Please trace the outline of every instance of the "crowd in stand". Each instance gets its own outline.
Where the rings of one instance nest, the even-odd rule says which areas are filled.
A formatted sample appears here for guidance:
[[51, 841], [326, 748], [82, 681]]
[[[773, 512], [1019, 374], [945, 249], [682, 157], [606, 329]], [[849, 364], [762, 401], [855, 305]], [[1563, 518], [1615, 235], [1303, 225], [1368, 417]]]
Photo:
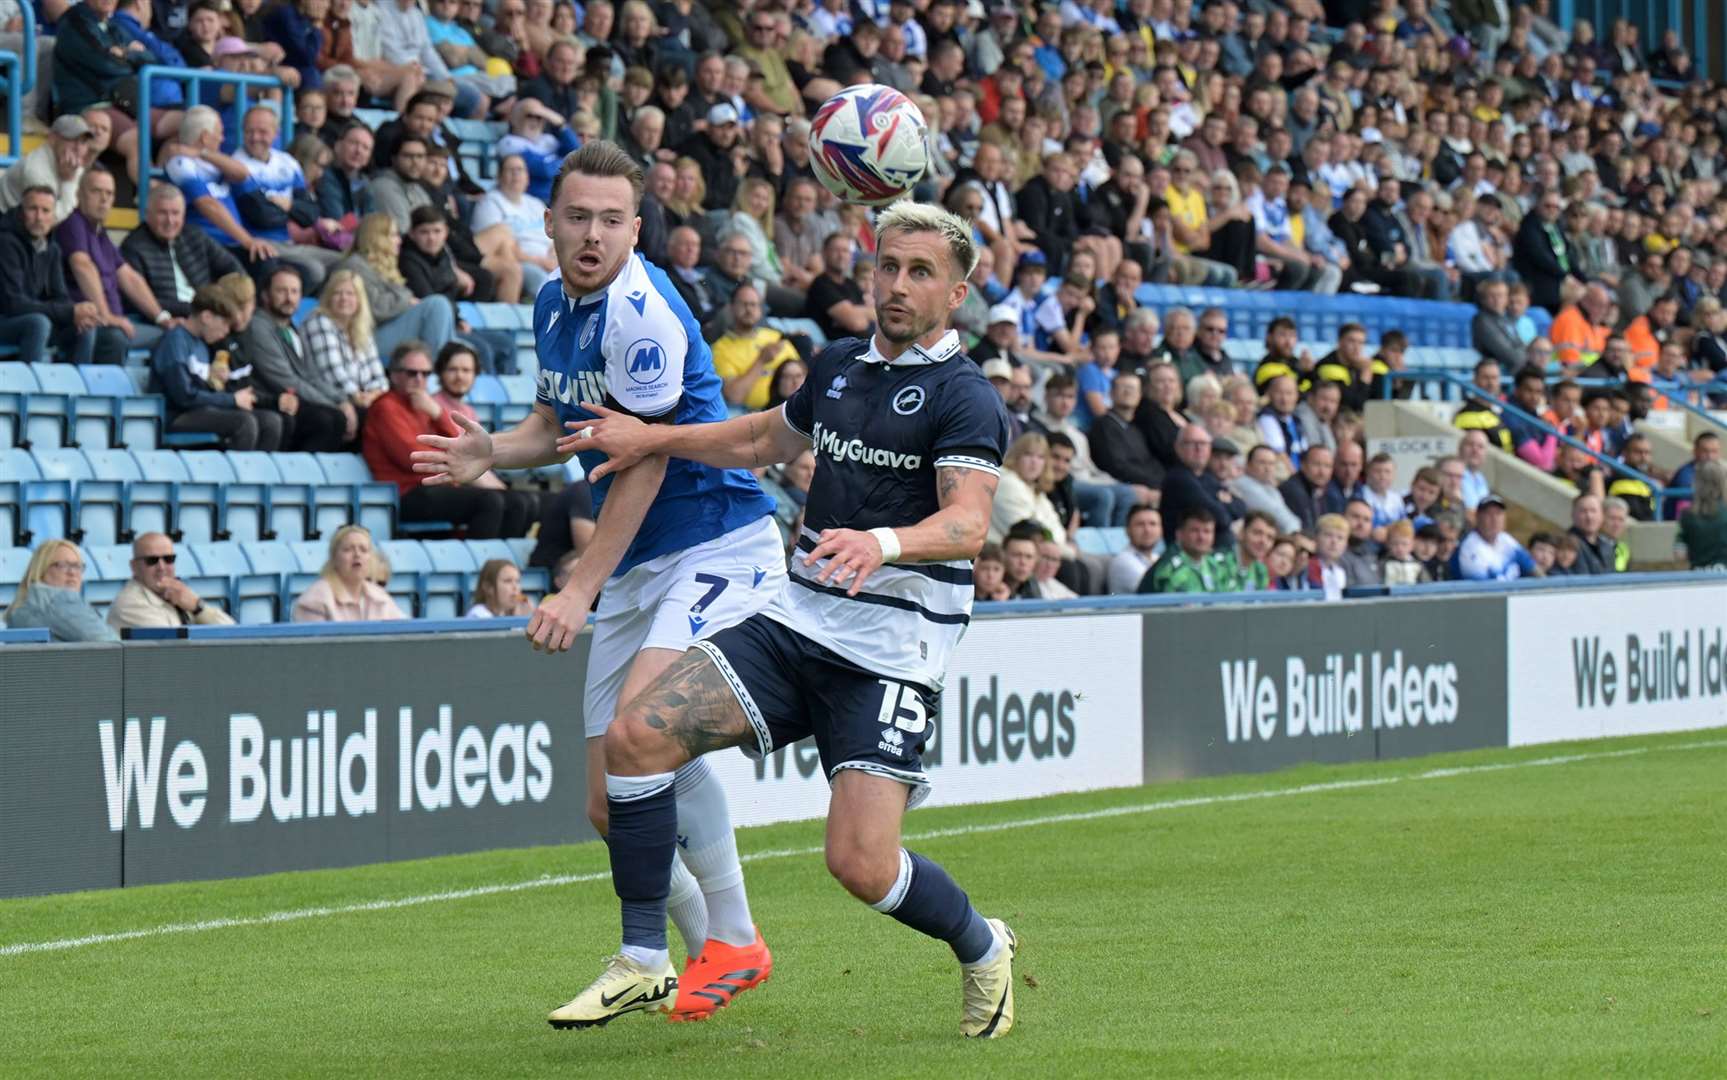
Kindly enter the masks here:
[[[478, 370], [513, 371], [514, 345], [459, 319], [455, 301], [526, 299], [556, 271], [540, 222], [556, 163], [583, 139], [615, 139], [647, 170], [639, 248], [667, 271], [707, 334], [735, 409], [771, 408], [803, 382], [812, 337], [865, 334], [872, 325], [870, 212], [838, 202], [812, 178], [807, 117], [839, 86], [868, 80], [900, 88], [929, 120], [930, 173], [915, 193], [965, 217], [984, 251], [956, 322], [1005, 400], [1015, 436], [979, 581], [985, 595], [1291, 588], [1624, 569], [1626, 521], [1652, 519], [1661, 484], [1694, 566], [1723, 563], [1718, 440], [1699, 438], [1691, 466], [1666, 476], [1633, 425], [1675, 397], [1727, 400], [1727, 87], [1698, 78], [1676, 33], [1645, 43], [1632, 23], [1555, 25], [1549, 0], [1067, 0], [1040, 4], [979, 0], [626, 0], [192, 0], [39, 0], [56, 42], [48, 75], [56, 119], [44, 144], [0, 179], [0, 341], [98, 363], [149, 346], [174, 429], [213, 431], [232, 447], [361, 448], [378, 474], [401, 482], [405, 519], [458, 521], [470, 536], [512, 534], [536, 513], [496, 487], [429, 496], [401, 471], [400, 447], [421, 431], [446, 430], [461, 401], [427, 393], [421, 372], [459, 350]], [[1316, 359], [1287, 318], [1273, 322], [1256, 364], [1229, 357], [1227, 312], [1141, 306], [1135, 291], [1149, 281], [1473, 302], [1477, 393], [1464, 404], [1458, 453], [1408, 477], [1365, 451], [1361, 414], [1371, 397], [1409, 395], [1403, 334], [1349, 327]], [[1511, 454], [1578, 489], [1570, 532], [1514, 541], [1481, 467], [1488, 454]], [[276, 76], [294, 91], [291, 139], [281, 91], [251, 90], [243, 110], [232, 88], [157, 83], [140, 103], [135, 71], [147, 62]], [[453, 118], [500, 121], [495, 178], [476, 183]], [[764, 476], [790, 531], [807, 485], [807, 461]], [[1131, 547], [1110, 561], [1077, 550], [1079, 526], [1126, 527]], [[148, 183], [143, 224], [115, 245], [103, 226]], [[139, 123], [151, 125], [160, 183], [141, 178]], [[397, 113], [374, 129], [355, 112], [365, 106]], [[316, 297], [316, 314], [296, 325], [300, 296]]]

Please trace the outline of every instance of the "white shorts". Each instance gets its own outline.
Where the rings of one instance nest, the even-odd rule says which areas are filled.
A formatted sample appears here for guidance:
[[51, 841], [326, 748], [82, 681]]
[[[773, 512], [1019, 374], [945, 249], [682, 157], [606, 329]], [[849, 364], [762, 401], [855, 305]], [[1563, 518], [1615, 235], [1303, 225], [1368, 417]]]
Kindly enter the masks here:
[[735, 625], [763, 608], [787, 584], [783, 538], [770, 516], [704, 543], [644, 562], [606, 584], [597, 606], [584, 697], [585, 735], [591, 739], [604, 734], [617, 710], [618, 698], [636, 654], [647, 648], [683, 651], [715, 631]]

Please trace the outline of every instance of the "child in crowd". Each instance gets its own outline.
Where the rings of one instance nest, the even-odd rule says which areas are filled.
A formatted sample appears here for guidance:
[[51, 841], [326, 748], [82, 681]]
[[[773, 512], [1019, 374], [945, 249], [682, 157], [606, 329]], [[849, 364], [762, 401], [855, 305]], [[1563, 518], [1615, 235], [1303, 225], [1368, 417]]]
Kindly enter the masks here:
[[1408, 585], [1432, 580], [1427, 569], [1415, 554], [1416, 527], [1408, 520], [1400, 520], [1388, 526], [1385, 547], [1381, 562], [1381, 576], [1386, 585]]

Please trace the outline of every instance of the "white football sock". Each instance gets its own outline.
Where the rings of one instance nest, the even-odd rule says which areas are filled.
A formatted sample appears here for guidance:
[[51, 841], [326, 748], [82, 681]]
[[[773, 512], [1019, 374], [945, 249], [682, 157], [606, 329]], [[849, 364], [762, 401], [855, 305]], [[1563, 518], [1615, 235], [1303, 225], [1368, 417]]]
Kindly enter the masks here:
[[698, 960], [708, 935], [708, 918], [707, 903], [697, 881], [680, 857], [674, 859], [668, 899], [668, 915], [685, 941], [687, 955]]
[[657, 950], [639, 946], [624, 945], [621, 949], [623, 955], [640, 966], [652, 970], [659, 970], [669, 963], [669, 951], [662, 949]]
[[676, 771], [675, 792], [678, 810], [681, 858], [698, 883], [706, 900], [707, 936], [737, 947], [754, 943], [756, 932], [748, 902], [724, 789], [704, 759], [698, 758]]

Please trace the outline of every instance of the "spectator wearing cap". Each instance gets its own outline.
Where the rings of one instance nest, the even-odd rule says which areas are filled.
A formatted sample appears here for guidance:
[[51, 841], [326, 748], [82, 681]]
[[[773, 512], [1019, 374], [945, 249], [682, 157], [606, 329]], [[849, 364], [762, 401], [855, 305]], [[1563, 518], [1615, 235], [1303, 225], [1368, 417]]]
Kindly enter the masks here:
[[1572, 524], [1567, 533], [1576, 541], [1578, 548], [1578, 560], [1573, 573], [1592, 575], [1612, 573], [1616, 570], [1615, 546], [1613, 540], [1602, 532], [1604, 514], [1602, 497], [1585, 491], [1574, 498], [1572, 506]]
[[145, 627], [176, 627], [188, 625], [233, 625], [235, 620], [218, 607], [206, 604], [190, 586], [175, 574], [177, 557], [172, 539], [160, 533], [144, 533], [133, 541], [130, 567], [133, 575], [111, 603], [106, 622], [117, 631]]
[[26, 189], [39, 186], [51, 190], [54, 197], [54, 220], [57, 225], [71, 215], [78, 202], [79, 183], [90, 157], [91, 127], [81, 116], [61, 115], [54, 121], [47, 138], [42, 144], [24, 155], [0, 175], [0, 212], [10, 211], [18, 206]]
[[689, 157], [699, 166], [706, 184], [703, 206], [709, 210], [729, 210], [736, 196], [741, 179], [733, 162], [733, 150], [740, 139], [739, 112], [730, 101], [721, 101], [708, 109], [705, 126], [675, 148], [680, 157]]
[[74, 300], [66, 283], [63, 252], [54, 237], [54, 192], [45, 186], [26, 189], [20, 204], [0, 218], [0, 344], [17, 345], [22, 361], [31, 362], [48, 361], [47, 348], [52, 343], [62, 359], [78, 363], [119, 363], [124, 360], [127, 336], [105, 320], [95, 302]]
[[1188, 507], [1177, 518], [1175, 544], [1168, 547], [1144, 577], [1138, 587], [1139, 593], [1214, 593], [1230, 591], [1236, 578], [1232, 554], [1214, 550], [1216, 520], [1203, 507]]
[[1168, 466], [1160, 488], [1161, 496], [1158, 505], [1166, 520], [1180, 520], [1190, 508], [1202, 508], [1211, 515], [1215, 523], [1213, 542], [1220, 550], [1233, 547], [1234, 536], [1231, 527], [1236, 517], [1231, 505], [1233, 498], [1215, 476], [1208, 475], [1213, 454], [1213, 438], [1201, 424], [1189, 424], [1182, 428], [1174, 441], [1174, 449], [1177, 460]]
[[207, 432], [217, 436], [226, 450], [273, 452], [282, 448], [284, 413], [260, 407], [259, 395], [249, 384], [251, 371], [228, 344], [239, 315], [220, 284], [203, 287], [194, 296], [190, 317], [162, 337], [151, 353], [153, 384], [166, 398], [169, 432]]
[[408, 340], [395, 347], [389, 370], [390, 390], [373, 402], [366, 415], [361, 449], [374, 478], [397, 485], [400, 493], [400, 514], [402, 521], [448, 521], [464, 528], [469, 539], [525, 536], [529, 522], [526, 504], [508, 499], [504, 491], [480, 485], [435, 487], [422, 485], [410, 459], [422, 434], [455, 438], [476, 427], [470, 419], [449, 413], [428, 392], [428, 381], [433, 372], [432, 352], [424, 342]]
[[11, 603], [5, 610], [4, 624], [11, 629], [46, 628], [53, 640], [61, 642], [116, 642], [120, 637], [81, 596], [85, 565], [78, 547], [66, 539], [48, 539], [33, 554]]
[[[79, 205], [55, 231], [55, 239], [65, 256], [71, 296], [75, 303], [88, 302], [96, 306], [99, 326], [119, 333], [132, 347], [149, 348], [157, 341], [172, 318], [156, 300], [144, 278], [128, 265], [108, 235], [107, 222], [115, 197], [115, 178], [99, 165], [86, 172], [80, 182]], [[135, 310], [145, 313], [149, 321], [141, 324], [127, 318], [122, 303], [122, 294]], [[113, 340], [110, 333], [106, 349], [124, 351], [127, 345]]]
[[999, 358], [1013, 364], [1019, 364], [1025, 362], [1016, 354], [1019, 341], [1019, 312], [1010, 305], [1003, 303], [992, 306], [989, 311], [985, 333], [981, 341], [970, 352], [971, 359], [980, 364]]
[[1449, 576], [1454, 579], [1469, 580], [1510, 580], [1536, 575], [1536, 567], [1532, 558], [1517, 540], [1504, 530], [1506, 504], [1498, 495], [1490, 494], [1478, 505], [1475, 527], [1458, 545], [1451, 558]]

